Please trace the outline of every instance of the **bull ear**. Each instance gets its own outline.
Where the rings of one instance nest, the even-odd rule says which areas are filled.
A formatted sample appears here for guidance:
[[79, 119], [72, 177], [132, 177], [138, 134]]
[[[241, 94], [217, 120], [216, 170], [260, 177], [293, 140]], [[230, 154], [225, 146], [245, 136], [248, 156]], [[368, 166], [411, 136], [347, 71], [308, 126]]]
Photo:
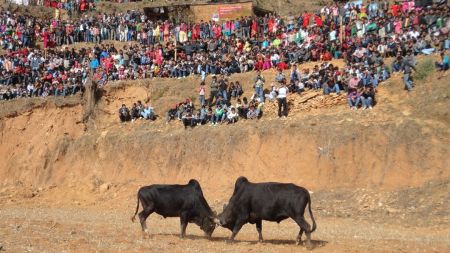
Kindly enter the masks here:
[[226, 202], [223, 206], [223, 210], [225, 210], [227, 206]]
[[217, 217], [218, 216], [216, 211], [213, 211], [213, 217]]

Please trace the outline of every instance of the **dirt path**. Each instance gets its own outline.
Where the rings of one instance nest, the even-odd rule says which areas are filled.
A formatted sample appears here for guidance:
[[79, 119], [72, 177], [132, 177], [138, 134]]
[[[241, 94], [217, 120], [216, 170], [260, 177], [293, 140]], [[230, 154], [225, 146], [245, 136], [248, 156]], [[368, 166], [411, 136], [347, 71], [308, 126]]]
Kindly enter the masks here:
[[[148, 222], [152, 236], [146, 239], [142, 238], [139, 224], [130, 222], [131, 210], [109, 210], [76, 208], [72, 209], [57, 209], [18, 207], [0, 208], [0, 241], [6, 252], [207, 252], [294, 252], [307, 252], [306, 248], [302, 246], [296, 246], [294, 242], [295, 236], [298, 232], [298, 226], [291, 221], [286, 221], [279, 224], [273, 223], [264, 223], [262, 228], [266, 243], [257, 243], [257, 234], [254, 227], [250, 225], [244, 226], [237, 238], [238, 242], [231, 245], [225, 241], [230, 232], [222, 228], [217, 228], [211, 241], [205, 240], [199, 228], [194, 225], [188, 226], [188, 238], [183, 240], [178, 237], [179, 227], [178, 219], [171, 218], [165, 219], [157, 215], [151, 216]], [[373, 225], [369, 223], [343, 218], [325, 218], [318, 216], [318, 229], [313, 235], [315, 248], [313, 252], [450, 252], [450, 228], [407, 228], [399, 226], [383, 225]]]

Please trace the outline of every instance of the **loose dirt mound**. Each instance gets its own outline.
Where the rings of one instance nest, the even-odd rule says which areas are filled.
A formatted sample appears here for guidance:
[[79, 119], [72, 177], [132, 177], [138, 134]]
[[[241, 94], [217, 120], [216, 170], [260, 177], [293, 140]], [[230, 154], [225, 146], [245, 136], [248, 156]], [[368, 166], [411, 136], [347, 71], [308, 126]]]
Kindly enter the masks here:
[[[10, 3], [9, 0], [4, 0], [6, 1], [2, 1], [0, 8], [1, 11], [9, 11], [13, 14], [15, 14], [19, 16], [22, 15], [28, 15], [36, 17], [42, 19], [54, 19], [55, 17], [55, 8], [48, 7], [42, 6], [26, 6], [14, 4]], [[61, 10], [60, 15], [62, 19], [67, 19], [68, 17], [67, 13], [65, 10]]]
[[[332, 93], [326, 97], [323, 93], [320, 89], [320, 91], [308, 91], [303, 94], [293, 94], [288, 97], [287, 101], [290, 114], [295, 114], [300, 112], [309, 111], [314, 109], [325, 108], [330, 108], [345, 104], [347, 100], [346, 95], [342, 93], [339, 95]], [[264, 106], [264, 110], [268, 112], [270, 116], [271, 115], [277, 115], [278, 111], [278, 105], [276, 101], [266, 102]]]

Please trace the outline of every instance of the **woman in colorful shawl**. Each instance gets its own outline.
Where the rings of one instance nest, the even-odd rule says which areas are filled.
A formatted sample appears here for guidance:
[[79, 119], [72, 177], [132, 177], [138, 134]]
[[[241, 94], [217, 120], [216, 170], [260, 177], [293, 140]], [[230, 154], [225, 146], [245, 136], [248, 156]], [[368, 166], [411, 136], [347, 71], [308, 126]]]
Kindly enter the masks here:
[[50, 33], [47, 31], [48, 30], [44, 28], [44, 30], [42, 34], [43, 41], [43, 45], [44, 49], [48, 48], [49, 39], [50, 37]]
[[254, 20], [252, 21], [251, 30], [251, 35], [252, 37], [256, 36], [257, 32], [257, 29], [258, 25], [256, 20]]

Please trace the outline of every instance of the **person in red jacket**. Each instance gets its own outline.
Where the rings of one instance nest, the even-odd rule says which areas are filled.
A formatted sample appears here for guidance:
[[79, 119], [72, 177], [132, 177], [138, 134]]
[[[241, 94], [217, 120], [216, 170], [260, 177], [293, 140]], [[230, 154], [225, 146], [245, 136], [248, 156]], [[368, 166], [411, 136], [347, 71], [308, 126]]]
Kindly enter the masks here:
[[396, 17], [400, 14], [401, 10], [401, 5], [399, 4], [397, 3], [399, 2], [395, 2], [391, 7], [391, 11], [393, 16]]
[[263, 70], [264, 62], [263, 57], [259, 54], [258, 53], [257, 58], [254, 69], [258, 71], [259, 71]]
[[85, 0], [81, 0], [80, 7], [80, 11], [83, 12], [86, 10], [86, 1]]
[[309, 24], [310, 19], [311, 15], [310, 13], [307, 13], [306, 10], [302, 16], [303, 20], [303, 28], [306, 28]]
[[277, 64], [277, 68], [282, 71], [283, 71], [289, 68], [289, 66], [287, 65], [285, 61], [281, 61]]
[[322, 53], [321, 58], [321, 60], [324, 61], [330, 61], [332, 60], [332, 56], [330, 52], [327, 50], [326, 50]]
[[42, 32], [43, 41], [43, 45], [44, 49], [47, 49], [49, 45], [50, 33], [46, 30], [48, 29], [44, 29], [43, 34]]
[[323, 23], [323, 22], [320, 16], [316, 14], [314, 17], [315, 24], [319, 27], [322, 27]]
[[257, 21], [255, 20], [252, 21], [251, 30], [251, 35], [252, 37], [256, 36], [257, 32]]

